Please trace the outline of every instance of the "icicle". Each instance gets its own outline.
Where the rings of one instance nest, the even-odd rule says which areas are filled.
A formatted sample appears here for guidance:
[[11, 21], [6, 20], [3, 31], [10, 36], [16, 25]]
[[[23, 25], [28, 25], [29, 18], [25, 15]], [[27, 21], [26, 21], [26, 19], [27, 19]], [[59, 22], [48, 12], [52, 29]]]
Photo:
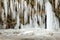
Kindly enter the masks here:
[[[56, 17], [55, 18], [55, 14], [52, 10], [52, 6], [48, 0], [45, 4], [45, 9], [47, 17], [47, 30], [51, 31], [55, 31], [59, 29], [59, 23]], [[57, 25], [57, 23], [58, 23], [58, 24]]]
[[32, 16], [31, 11], [31, 5], [29, 3], [28, 7], [28, 11], [30, 15], [29, 20], [30, 27], [33, 27], [32, 21], [32, 17], [31, 14]]
[[40, 3], [41, 11], [43, 7], [43, 0], [38, 0], [39, 5]]
[[19, 8], [18, 4], [18, 1], [16, 0], [15, 1], [15, 3], [17, 7], [17, 12]]
[[[21, 14], [21, 4], [19, 2], [19, 15], [20, 13], [19, 17]], [[20, 23], [20, 27], [23, 28], [23, 24]], [[21, 19], [20, 20], [21, 22]]]
[[19, 2], [19, 8], [21, 11], [21, 4]]
[[32, 25], [32, 22], [31, 15], [29, 19], [29, 24]]
[[54, 17], [53, 19], [52, 7], [50, 3], [49, 2], [49, 1], [45, 3], [45, 9], [47, 17], [47, 30], [52, 30], [54, 26], [53, 25], [53, 21]]
[[15, 8], [14, 10], [14, 6], [13, 2], [14, 4], [13, 0], [10, 0], [10, 6], [12, 14], [12, 19], [15, 19], [16, 15]]
[[37, 0], [35, 0], [35, 6], [34, 7], [37, 12]]
[[20, 24], [19, 13], [17, 13], [17, 21], [16, 19], [17, 25], [16, 23], [15, 29], [19, 29]]
[[23, 23], [22, 25], [21, 23], [21, 29], [25, 28], [24, 27]]
[[55, 0], [55, 7], [57, 10], [58, 6], [58, 2], [59, 4], [58, 0]]
[[8, 8], [7, 1], [8, 0], [4, 0], [4, 6], [6, 18], [7, 18], [8, 9], [6, 8]]
[[4, 10], [2, 10], [2, 12], [1, 16], [3, 21], [4, 21]]
[[[40, 16], [42, 15], [40, 14], [38, 14], [38, 16], [39, 26], [40, 28], [44, 28], [45, 30], [45, 23], [42, 22], [46, 20]], [[45, 15], [44, 14], [44, 16], [45, 16]]]
[[27, 23], [28, 19], [28, 12], [27, 5], [26, 1], [24, 2], [25, 6], [24, 18], [24, 23]]
[[37, 14], [34, 14], [33, 19], [33, 24], [35, 28], [38, 28], [37, 19]]
[[55, 17], [55, 30], [59, 30], [59, 21], [57, 17]]
[[2, 8], [2, 14], [1, 15], [3, 23], [3, 27], [5, 30], [6, 26], [6, 21], [4, 15], [4, 10]]
[[34, 9], [32, 9], [32, 17], [33, 23], [33, 27], [36, 28], [38, 27], [37, 20], [37, 13], [34, 13]]
[[17, 15], [16, 19], [17, 17], [16, 21], [17, 25], [16, 23], [15, 29], [19, 29], [20, 24], [20, 20], [19, 15], [20, 14], [19, 10], [18, 1], [16, 0], [15, 3], [17, 7]]
[[43, 24], [40, 22], [42, 22], [41, 17], [42, 16], [38, 14], [38, 17], [39, 25]]
[[24, 0], [21, 0], [21, 9], [23, 13], [23, 11], [24, 5], [23, 7]]

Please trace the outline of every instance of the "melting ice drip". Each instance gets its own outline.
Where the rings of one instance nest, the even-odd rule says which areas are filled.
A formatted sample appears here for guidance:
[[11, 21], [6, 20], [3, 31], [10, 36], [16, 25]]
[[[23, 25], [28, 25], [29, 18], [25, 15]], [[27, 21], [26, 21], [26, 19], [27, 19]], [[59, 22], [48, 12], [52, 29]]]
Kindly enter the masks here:
[[56, 30], [58, 30], [59, 26], [59, 22], [57, 18], [56, 16], [55, 18], [55, 14], [52, 9], [52, 6], [49, 1], [46, 1], [45, 5], [45, 9], [47, 17], [47, 30], [51, 31]]

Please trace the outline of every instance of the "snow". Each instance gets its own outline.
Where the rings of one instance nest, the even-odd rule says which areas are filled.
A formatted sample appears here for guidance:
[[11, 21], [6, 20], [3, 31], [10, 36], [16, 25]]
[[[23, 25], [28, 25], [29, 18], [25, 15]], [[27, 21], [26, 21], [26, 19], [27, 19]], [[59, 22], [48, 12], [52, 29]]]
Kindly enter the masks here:
[[0, 32], [0, 40], [4, 40], [2, 39], [7, 40], [18, 40], [16, 39], [21, 40], [59, 40], [60, 38], [59, 34], [60, 36], [60, 31], [56, 31], [52, 32], [45, 30], [47, 29], [34, 28], [28, 28], [26, 29], [1, 29]]

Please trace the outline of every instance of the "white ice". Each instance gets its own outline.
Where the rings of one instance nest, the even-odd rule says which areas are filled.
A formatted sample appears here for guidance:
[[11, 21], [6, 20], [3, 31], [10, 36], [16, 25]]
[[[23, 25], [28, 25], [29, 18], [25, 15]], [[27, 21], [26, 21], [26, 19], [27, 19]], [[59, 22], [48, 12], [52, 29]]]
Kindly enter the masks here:
[[[55, 14], [52, 9], [52, 6], [48, 0], [45, 4], [45, 9], [47, 17], [47, 30], [52, 31], [54, 30], [55, 31], [59, 29], [59, 24], [58, 20], [55, 15]], [[56, 22], [56, 20], [57, 20], [57, 21]], [[57, 26], [56, 27], [56, 25], [57, 25]]]

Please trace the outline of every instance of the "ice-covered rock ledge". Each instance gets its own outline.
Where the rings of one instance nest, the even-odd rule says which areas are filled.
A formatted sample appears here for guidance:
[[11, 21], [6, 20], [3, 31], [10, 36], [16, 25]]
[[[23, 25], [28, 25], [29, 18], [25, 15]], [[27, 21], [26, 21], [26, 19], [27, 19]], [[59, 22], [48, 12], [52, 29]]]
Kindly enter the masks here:
[[34, 28], [29, 28], [27, 29], [1, 29], [0, 32], [0, 40], [4, 40], [2, 39], [7, 40], [60, 40], [60, 36], [58, 35], [60, 35], [60, 31], [56, 31], [52, 32], [45, 30], [47, 29]]

